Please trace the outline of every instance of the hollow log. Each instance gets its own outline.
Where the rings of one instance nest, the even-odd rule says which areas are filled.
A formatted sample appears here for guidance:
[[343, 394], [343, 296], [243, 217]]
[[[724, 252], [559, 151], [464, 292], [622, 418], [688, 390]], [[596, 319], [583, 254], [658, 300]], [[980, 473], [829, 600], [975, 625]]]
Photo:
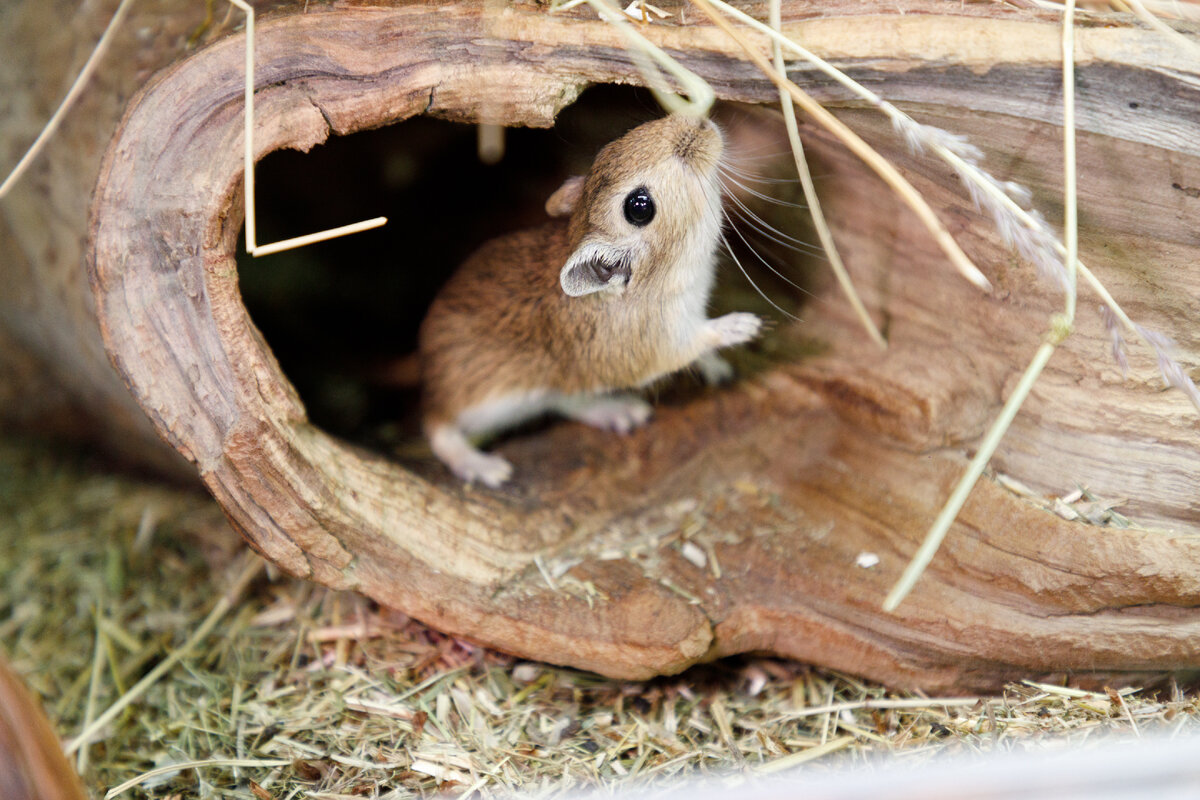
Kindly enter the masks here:
[[[1105, 328], [1086, 294], [1076, 332], [1051, 362], [993, 465], [1038, 492], [1065, 493], [1080, 484], [1145, 527], [1122, 529], [1067, 522], [989, 478], [977, 487], [917, 590], [893, 616], [878, 609], [1062, 302], [1005, 248], [945, 167], [907, 152], [881, 121], [801, 63], [791, 73], [906, 172], [996, 287], [984, 295], [956, 276], [909, 212], [826, 133], [804, 126], [836, 234], [869, 306], [885, 323], [890, 349], [875, 352], [830, 286], [806, 305], [803, 324], [781, 326], [772, 336], [820, 342], [819, 354], [776, 361], [730, 387], [662, 406], [650, 427], [619, 438], [564, 423], [501, 444], [519, 477], [501, 492], [463, 487], [430, 461], [402, 463], [335, 438], [317, 427], [241, 303], [235, 259], [241, 225], [242, 35], [230, 34], [158, 74], [132, 99], [100, 165], [91, 207], [87, 259], [99, 325], [109, 357], [160, 435], [191, 463], [246, 541], [289, 573], [364, 593], [447, 631], [526, 657], [641, 679], [740, 651], [769, 651], [899, 685], [946, 692], [990, 689], [1018, 677], [1141, 682], [1200, 661], [1200, 512], [1195, 493], [1199, 423], [1185, 397], [1163, 390], [1152, 358], [1133, 350], [1127, 377], [1111, 362]], [[275, 15], [257, 27], [256, 157], [420, 115], [544, 127], [589, 84], [641, 82], [616, 33], [582, 7], [560, 14], [524, 1], [485, 18], [479, 4], [350, 3]], [[1200, 352], [1200, 245], [1194, 231], [1200, 199], [1200, 98], [1195, 61], [1157, 34], [1116, 16], [1095, 16], [1078, 29], [1081, 235], [1084, 258], [1137, 321], [1176, 339], [1179, 359], [1194, 372]], [[893, 4], [784, 3], [785, 29], [927, 123], [969, 135], [999, 178], [1024, 182], [1051, 221], [1061, 216], [1059, 29], [1053, 15], [999, 5]], [[643, 30], [733, 102], [771, 104], [775, 91], [693, 7], [670, 6], [677, 16]]]

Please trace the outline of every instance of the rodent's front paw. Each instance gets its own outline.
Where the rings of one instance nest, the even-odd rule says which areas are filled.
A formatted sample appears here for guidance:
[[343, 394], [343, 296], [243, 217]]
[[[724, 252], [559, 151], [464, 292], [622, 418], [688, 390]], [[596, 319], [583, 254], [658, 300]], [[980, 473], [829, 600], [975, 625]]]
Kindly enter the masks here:
[[756, 337], [762, 328], [762, 320], [754, 314], [746, 312], [736, 312], [708, 321], [708, 331], [713, 340], [713, 348], [722, 348], [740, 344], [750, 341]]

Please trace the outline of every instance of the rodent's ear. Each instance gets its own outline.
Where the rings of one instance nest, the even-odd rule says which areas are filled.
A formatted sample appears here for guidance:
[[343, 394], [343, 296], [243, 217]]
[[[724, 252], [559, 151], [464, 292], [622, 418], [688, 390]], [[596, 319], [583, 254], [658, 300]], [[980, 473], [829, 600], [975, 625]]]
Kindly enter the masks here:
[[545, 204], [545, 209], [548, 215], [552, 217], [565, 216], [571, 214], [581, 197], [585, 178], [581, 176], [572, 176], [565, 181], [548, 199]]
[[570, 297], [579, 297], [606, 289], [623, 287], [628, 284], [631, 274], [630, 259], [619, 255], [606, 248], [602, 248], [594, 244], [589, 244], [581, 247], [572, 254], [560, 272], [560, 284], [564, 292]]

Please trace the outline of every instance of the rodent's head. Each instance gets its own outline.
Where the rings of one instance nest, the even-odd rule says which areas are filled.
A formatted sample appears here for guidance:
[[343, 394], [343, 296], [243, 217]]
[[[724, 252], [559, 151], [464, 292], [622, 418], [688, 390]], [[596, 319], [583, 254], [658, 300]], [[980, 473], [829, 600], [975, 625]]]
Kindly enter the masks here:
[[573, 206], [570, 228], [571, 254], [559, 275], [563, 291], [570, 296], [646, 287], [663, 292], [682, 291], [703, 271], [710, 271], [721, 223], [720, 194], [717, 169], [724, 142], [717, 125], [704, 118], [673, 115], [638, 126], [600, 151], [587, 177], [570, 180], [546, 205], [561, 212]]

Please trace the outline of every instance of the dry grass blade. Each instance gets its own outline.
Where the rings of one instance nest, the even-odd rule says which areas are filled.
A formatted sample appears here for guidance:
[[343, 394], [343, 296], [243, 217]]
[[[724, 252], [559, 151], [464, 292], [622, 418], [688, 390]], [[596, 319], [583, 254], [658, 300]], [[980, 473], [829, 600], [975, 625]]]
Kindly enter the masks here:
[[1158, 17], [1181, 19], [1191, 21], [1200, 21], [1200, 4], [1195, 0], [1141, 0], [1141, 5], [1154, 15]]
[[883, 611], [892, 612], [912, 590], [934, 556], [1002, 439], [1055, 350], [1055, 343], [1047, 342], [1041, 345], [999, 414], [992, 424], [971, 461], [916, 552], [882, 604]]
[[756, 771], [763, 774], [768, 774], [783, 771], [817, 759], [844, 749], [854, 743], [855, 736], [842, 736], [809, 749], [770, 761], [757, 767]]
[[992, 285], [961, 249], [933, 211], [920, 195], [892, 164], [881, 156], [856, 134], [796, 85], [774, 69], [764, 56], [719, 13], [710, 0], [692, 0], [696, 5], [741, 48], [749, 60], [782, 91], [786, 91], [798, 105], [824, 127], [833, 133], [888, 184], [915, 214], [959, 272], [980, 289], [989, 290]]
[[[98, 610], [95, 615], [96, 620], [95, 646], [82, 728], [86, 729], [94, 722], [98, 698], [102, 671], [104, 660], [103, 634], [100, 619], [100, 614]], [[83, 775], [87, 770], [89, 749], [86, 745], [79, 748], [76, 764], [76, 770]]]
[[1172, 41], [1192, 51], [1195, 55], [1200, 56], [1200, 43], [1177, 31], [1167, 24], [1154, 13], [1140, 0], [1124, 0], [1138, 17], [1151, 27], [1168, 37]]
[[48, 122], [10, 173], [0, 185], [0, 198], [6, 196], [57, 130], [65, 116], [87, 84], [107, 49], [112, 36], [119, 27], [130, 5], [131, 0], [121, 0], [110, 22], [78, 75]]
[[930, 698], [922, 697], [909, 699], [868, 699], [852, 702], [831, 703], [810, 707], [796, 713], [797, 717], [839, 714], [849, 711], [876, 710], [890, 710], [939, 707], [943, 708], [966, 707], [975, 706], [988, 701], [978, 697], [944, 698]]
[[1077, 301], [1078, 243], [1078, 207], [1076, 161], [1075, 44], [1075, 0], [1067, 0], [1062, 24], [1063, 50], [1062, 80], [1063, 94], [1063, 149], [1064, 171], [1064, 241], [1066, 250], [1065, 259], [1068, 278], [1063, 325], [1067, 333], [1074, 324]]
[[68, 755], [93, 741], [102, 729], [116, 718], [124, 709], [137, 700], [195, 647], [206, 638], [216, 625], [240, 598], [248, 585], [263, 569], [264, 562], [255, 554], [247, 554], [237, 577], [231, 587], [218, 600], [207, 617], [203, 620], [186, 642], [162, 661], [109, 708], [81, 731], [64, 750]]
[[245, 239], [247, 252], [257, 257], [300, 247], [382, 226], [388, 222], [384, 216], [281, 241], [267, 245], [257, 245], [257, 229], [254, 172], [254, 148], [253, 143], [254, 113], [255, 39], [255, 13], [253, 8], [243, 0], [227, 0], [230, 4], [246, 14], [245, 47], [244, 125], [243, 134], [243, 178], [245, 201]]
[[[503, 101], [504, 92], [499, 86], [495, 91], [488, 92], [483, 98], [476, 128], [477, 134], [476, 144], [477, 156], [482, 164], [498, 164], [503, 158], [506, 147], [505, 128], [496, 122], [500, 117], [499, 110]], [[488, 69], [499, 63], [499, 48], [495, 47], [495, 37], [494, 33], [496, 21], [505, 8], [505, 0], [484, 0], [482, 19], [486, 45], [481, 61]]]
[[208, 759], [204, 760], [189, 761], [172, 764], [147, 771], [114, 787], [104, 795], [105, 800], [110, 800], [123, 794], [134, 787], [141, 785], [154, 778], [167, 775], [171, 775], [185, 770], [222, 767], [244, 767], [248, 768], [257, 767], [272, 767], [285, 766], [291, 764], [291, 760], [251, 759]]
[[882, 608], [892, 613], [914, 587], [933, 557], [974, 487], [1056, 348], [1069, 335], [1074, 322], [1076, 306], [1076, 268], [1078, 264], [1077, 209], [1075, 151], [1074, 0], [1068, 0], [1063, 16], [1063, 63], [1062, 70], [1064, 117], [1063, 129], [1065, 230], [1067, 275], [1064, 313], [1051, 320], [1052, 327], [1048, 340], [1041, 345], [978, 448], [967, 469], [956, 485], [945, 505], [903, 573], [885, 599]]
[[[629, 51], [640, 73], [662, 107], [669, 112], [700, 116], [707, 116], [715, 99], [715, 93], [705, 80], [685, 68], [636, 30], [624, 13], [605, 0], [570, 0], [570, 2], [552, 4], [552, 10], [564, 10], [584, 2], [591, 6], [604, 21], [618, 29], [629, 43]], [[664, 70], [678, 81], [686, 99], [675, 93], [669, 88], [658, 67]]]
[[[798, 174], [819, 239], [836, 277], [854, 312], [870, 336], [881, 348], [886, 349], [887, 343], [867, 311], [855, 289], [838, 250], [820, 203], [799, 135], [793, 104], [790, 94], [780, 89], [781, 107]], [[781, 0], [770, 0], [770, 19], [772, 27], [781, 30]], [[781, 75], [785, 74], [782, 50], [777, 40], [773, 45], [773, 61], [775, 69]]]

